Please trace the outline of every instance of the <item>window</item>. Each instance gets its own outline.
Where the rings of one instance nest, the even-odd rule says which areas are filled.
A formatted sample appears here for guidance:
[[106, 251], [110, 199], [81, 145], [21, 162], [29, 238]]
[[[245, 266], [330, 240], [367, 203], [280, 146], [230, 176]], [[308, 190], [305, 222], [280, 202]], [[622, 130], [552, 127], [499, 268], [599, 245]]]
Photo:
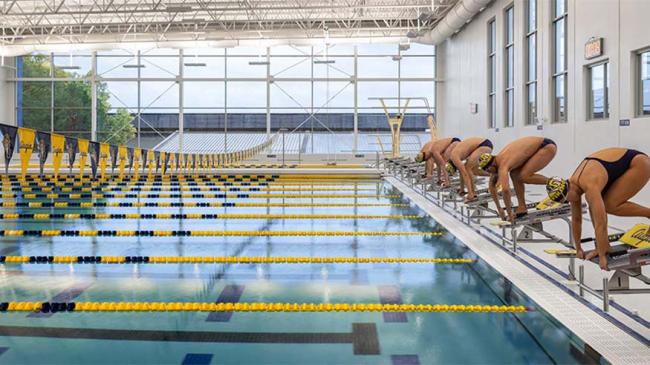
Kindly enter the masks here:
[[638, 103], [638, 115], [650, 115], [650, 50], [648, 50], [639, 54], [639, 74], [640, 78], [639, 87], [638, 94], [639, 92]]
[[526, 54], [527, 65], [526, 74], [526, 108], [525, 125], [536, 125], [537, 111], [537, 59], [536, 61], [537, 53], [536, 37], [537, 35], [537, 0], [529, 0], [526, 9], [526, 45], [527, 43]]
[[554, 92], [553, 109], [554, 117], [553, 122], [559, 123], [567, 121], [567, 46], [566, 41], [567, 23], [566, 0], [554, 0], [553, 25], [553, 47], [554, 51], [553, 72], [553, 88]]
[[591, 65], [588, 69], [589, 73], [589, 90], [588, 113], [588, 119], [607, 119], [609, 116], [609, 71], [608, 62]]
[[505, 22], [504, 26], [505, 42], [504, 58], [505, 60], [505, 111], [505, 127], [510, 127], [514, 126], [514, 6], [511, 6], [505, 10]]
[[488, 22], [488, 128], [496, 128], [496, 77], [495, 79], [496, 71], [496, 23], [494, 18]]

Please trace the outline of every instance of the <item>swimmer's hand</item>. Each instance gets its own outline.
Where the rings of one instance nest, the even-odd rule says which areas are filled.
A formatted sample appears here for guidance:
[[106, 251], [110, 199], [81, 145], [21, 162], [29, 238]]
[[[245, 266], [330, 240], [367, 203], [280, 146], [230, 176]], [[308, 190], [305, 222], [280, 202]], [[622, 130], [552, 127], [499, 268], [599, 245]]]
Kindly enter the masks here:
[[606, 256], [599, 256], [598, 252], [596, 251], [598, 250], [593, 250], [586, 256], [586, 260], [590, 260], [595, 257], [599, 257], [599, 265], [602, 270], [608, 270], [607, 264], [608, 264]]

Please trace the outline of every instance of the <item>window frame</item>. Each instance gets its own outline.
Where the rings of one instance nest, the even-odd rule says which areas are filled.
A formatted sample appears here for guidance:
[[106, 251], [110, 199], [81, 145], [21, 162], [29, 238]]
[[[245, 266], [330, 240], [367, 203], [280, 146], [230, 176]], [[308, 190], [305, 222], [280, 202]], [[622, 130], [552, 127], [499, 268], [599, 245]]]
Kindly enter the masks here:
[[[538, 64], [537, 60], [538, 50], [537, 46], [538, 42], [537, 36], [538, 32], [538, 5], [537, 0], [528, 0], [526, 3], [526, 8], [525, 12], [526, 16], [525, 48], [526, 76], [524, 84], [525, 90], [525, 106], [524, 110], [526, 111], [524, 121], [524, 125], [533, 125], [537, 124], [538, 106], [538, 95], [537, 91], [538, 79]], [[530, 103], [531, 95], [530, 90], [532, 87], [535, 91], [534, 99], [532, 109]], [[531, 75], [530, 64], [532, 57], [534, 64], [534, 75]], [[531, 25], [531, 3], [535, 11], [533, 22]], [[534, 49], [531, 45], [531, 39], [534, 39]]]
[[497, 69], [496, 64], [497, 60], [496, 43], [496, 17], [493, 17], [487, 21], [487, 46], [487, 58], [488, 76], [487, 91], [488, 129], [493, 129], [497, 128], [496, 113], [496, 91], [497, 87], [496, 82], [496, 71]]
[[[568, 123], [568, 41], [567, 33], [568, 31], [568, 17], [567, 0], [553, 0], [552, 11], [552, 54], [553, 58], [552, 63], [552, 110], [553, 114], [552, 123]], [[558, 48], [557, 41], [558, 24], [562, 22], [563, 29], [564, 67], [562, 71], [557, 69], [557, 53]], [[557, 99], [557, 83], [560, 78], [563, 78], [564, 115], [560, 115], [560, 108]], [[564, 13], [557, 15], [557, 6], [560, 1], [564, 4], [563, 7]]]
[[[598, 121], [610, 119], [610, 98], [609, 96], [610, 88], [609, 84], [610, 80], [610, 66], [609, 59], [605, 59], [585, 66], [587, 75], [587, 92], [586, 94], [587, 98], [586, 103], [587, 109], [586, 114], [586, 121]], [[600, 66], [604, 66], [604, 77], [603, 84], [604, 88], [603, 99], [604, 97], [603, 106], [603, 110], [602, 117], [595, 116], [594, 111], [593, 86], [593, 69]]]
[[514, 127], [514, 99], [515, 85], [514, 81], [515, 65], [514, 55], [515, 49], [515, 39], [514, 2], [504, 8], [504, 23], [503, 27], [504, 31], [504, 124], [504, 128]]
[[[649, 47], [636, 51], [636, 81], [637, 85], [635, 89], [636, 94], [636, 103], [635, 110], [636, 117], [650, 117], [650, 111], [646, 112], [644, 109], [643, 100], [644, 102], [644, 81], [642, 72], [643, 64], [643, 55], [647, 53], [650, 59], [650, 47]], [[650, 65], [649, 67], [649, 75], [650, 73]]]

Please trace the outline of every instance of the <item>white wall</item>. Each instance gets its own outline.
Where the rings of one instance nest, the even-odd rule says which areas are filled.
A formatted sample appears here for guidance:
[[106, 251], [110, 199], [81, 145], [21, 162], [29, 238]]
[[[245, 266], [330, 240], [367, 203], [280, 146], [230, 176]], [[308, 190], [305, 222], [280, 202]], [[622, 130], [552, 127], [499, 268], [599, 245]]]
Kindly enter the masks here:
[[0, 123], [15, 124], [15, 108], [14, 104], [15, 96], [15, 83], [7, 80], [13, 77], [14, 73], [13, 64], [14, 66], [14, 58], [5, 58], [4, 61], [5, 66], [0, 65]]
[[[548, 175], [570, 175], [581, 159], [592, 152], [605, 147], [620, 146], [638, 149], [650, 154], [650, 117], [635, 118], [636, 59], [633, 52], [650, 46], [650, 0], [568, 0], [568, 123], [552, 124], [552, 75], [551, 62], [552, 31], [551, 0], [538, 0], [537, 38], [538, 90], [538, 116], [543, 123], [543, 130], [524, 125], [525, 109], [525, 1], [514, 0], [515, 11], [515, 128], [504, 128], [504, 11], [513, 0], [496, 0], [458, 33], [437, 48], [437, 76], [444, 81], [437, 85], [438, 119], [442, 135], [463, 137], [482, 136], [491, 138], [498, 150], [514, 138], [526, 135], [544, 135], [558, 142], [558, 155], [544, 172]], [[587, 122], [587, 86], [585, 66], [606, 59], [610, 62], [610, 119]], [[487, 86], [487, 21], [496, 16], [497, 38], [497, 129], [488, 129]], [[592, 37], [604, 37], [604, 55], [596, 59], [584, 60], [584, 44]], [[650, 185], [635, 199], [650, 205]], [[630, 119], [631, 127], [619, 127], [619, 119]], [[478, 114], [470, 114], [470, 103], [478, 103]]]

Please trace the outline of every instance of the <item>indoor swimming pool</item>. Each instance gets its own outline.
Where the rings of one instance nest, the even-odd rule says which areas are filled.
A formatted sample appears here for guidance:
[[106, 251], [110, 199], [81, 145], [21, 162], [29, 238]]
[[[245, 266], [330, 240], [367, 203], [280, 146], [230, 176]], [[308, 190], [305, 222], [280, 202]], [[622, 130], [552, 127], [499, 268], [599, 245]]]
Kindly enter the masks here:
[[[92, 185], [65, 183], [3, 181], [2, 231], [0, 239], [0, 302], [56, 303], [49, 310], [0, 312], [0, 363], [49, 363], [72, 364], [101, 363], [210, 364], [424, 364], [589, 363], [606, 361], [585, 350], [585, 344], [531, 301], [526, 295], [482, 261], [476, 255], [388, 183], [376, 178], [271, 176], [261, 178], [236, 176], [213, 179]], [[352, 311], [352, 304], [377, 304], [526, 306], [525, 312], [448, 311], [434, 312]], [[157, 303], [233, 303], [232, 311], [185, 309], [170, 311], [143, 310]], [[347, 304], [318, 311], [303, 311], [276, 303]], [[269, 310], [252, 311], [233, 306], [254, 303], [271, 305]], [[137, 310], [119, 311], [120, 303], [141, 303]], [[95, 309], [80, 310], [85, 302], [99, 303]], [[470, 260], [417, 261], [425, 258]], [[78, 307], [57, 307], [74, 303]]]

